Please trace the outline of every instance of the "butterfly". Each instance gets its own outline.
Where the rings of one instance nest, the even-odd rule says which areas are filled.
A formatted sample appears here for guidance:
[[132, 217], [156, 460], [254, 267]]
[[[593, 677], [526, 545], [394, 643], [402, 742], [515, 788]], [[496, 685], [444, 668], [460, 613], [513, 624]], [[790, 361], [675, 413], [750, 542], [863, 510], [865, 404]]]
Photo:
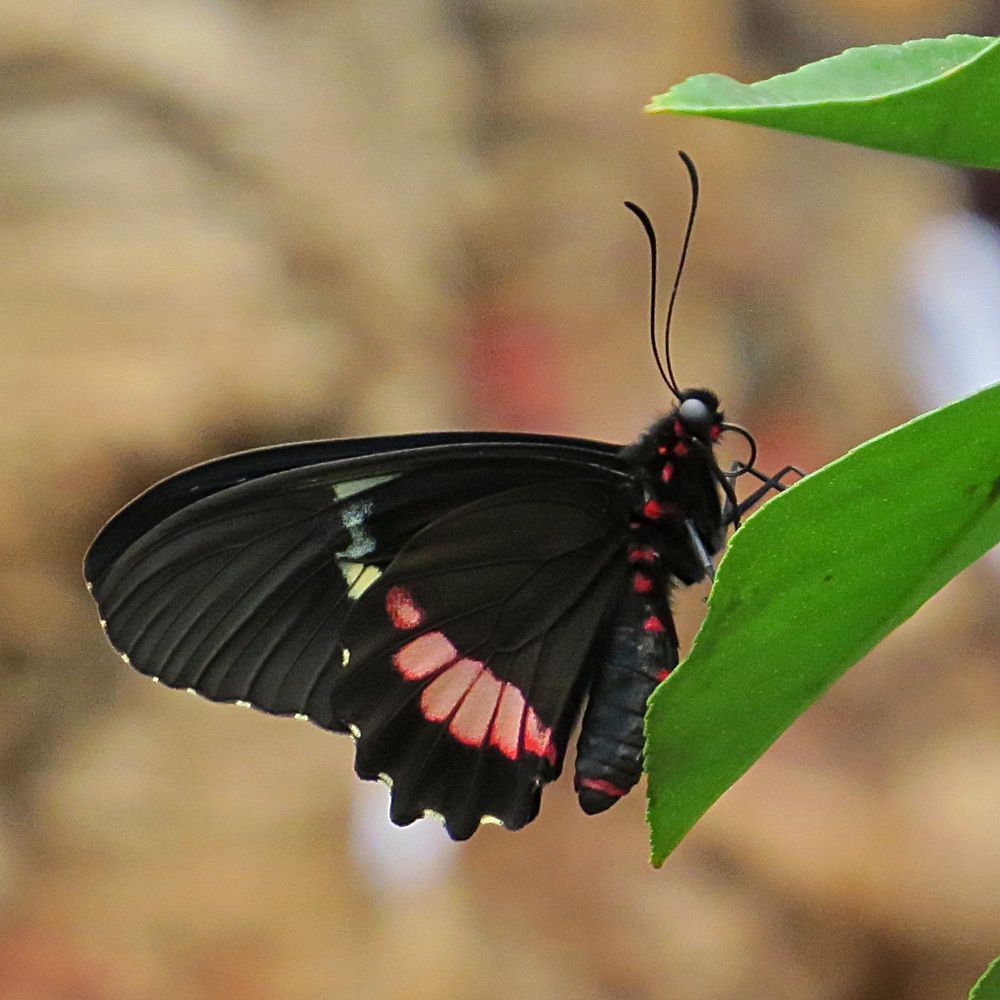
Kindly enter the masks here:
[[[560, 775], [574, 726], [582, 713], [574, 783], [585, 813], [607, 810], [637, 783], [642, 770], [644, 712], [650, 692], [678, 663], [678, 643], [669, 603], [671, 587], [710, 577], [727, 528], [794, 469], [767, 476], [753, 468], [756, 450], [749, 432], [725, 421], [717, 396], [707, 389], [679, 389], [669, 361], [670, 319], [697, 206], [697, 173], [684, 153], [692, 185], [691, 212], [668, 310], [662, 363], [656, 336], [656, 240], [644, 211], [626, 202], [644, 225], [651, 252], [650, 339], [661, 376], [677, 401], [631, 446], [536, 434], [452, 432], [308, 442], [248, 451], [207, 462], [163, 480], [129, 503], [105, 525], [85, 556], [84, 573], [111, 644], [132, 667], [168, 686], [307, 720], [355, 739], [357, 775], [391, 785], [390, 818], [400, 826], [436, 814], [454, 839], [467, 839], [485, 822], [518, 830], [537, 816], [543, 786]], [[751, 445], [751, 458], [723, 473], [713, 449], [725, 432], [741, 434]], [[731, 480], [748, 472], [763, 484], [738, 503]]]

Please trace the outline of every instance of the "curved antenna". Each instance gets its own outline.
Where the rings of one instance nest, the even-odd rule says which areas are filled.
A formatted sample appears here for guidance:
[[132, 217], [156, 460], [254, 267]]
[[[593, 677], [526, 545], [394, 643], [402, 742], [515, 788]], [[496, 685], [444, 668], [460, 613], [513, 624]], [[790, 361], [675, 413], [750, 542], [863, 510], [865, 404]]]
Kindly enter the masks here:
[[655, 310], [656, 311], [657, 261], [657, 247], [655, 233], [651, 222], [647, 214], [637, 205], [630, 201], [625, 201], [624, 205], [639, 219], [646, 233], [650, 248], [651, 273], [650, 282], [650, 302], [649, 319], [650, 341], [654, 358], [662, 379], [670, 391], [679, 399], [679, 392], [675, 382], [668, 375], [668, 369], [664, 367], [657, 344]]
[[737, 434], [746, 440], [750, 448], [750, 456], [748, 462], [737, 463], [738, 468], [729, 474], [733, 478], [753, 470], [756, 462], [757, 454], [757, 447], [756, 442], [751, 433], [745, 428], [739, 425], [730, 423], [722, 423], [721, 428], [722, 432], [732, 432]]
[[664, 349], [667, 371], [674, 388], [675, 394], [679, 395], [676, 389], [677, 384], [672, 367], [670, 353], [670, 334], [672, 317], [679, 285], [685, 263], [698, 205], [699, 191], [699, 181], [697, 171], [690, 157], [683, 151], [677, 151], [688, 172], [691, 189], [691, 203], [688, 220], [677, 269], [669, 300], [664, 333]]

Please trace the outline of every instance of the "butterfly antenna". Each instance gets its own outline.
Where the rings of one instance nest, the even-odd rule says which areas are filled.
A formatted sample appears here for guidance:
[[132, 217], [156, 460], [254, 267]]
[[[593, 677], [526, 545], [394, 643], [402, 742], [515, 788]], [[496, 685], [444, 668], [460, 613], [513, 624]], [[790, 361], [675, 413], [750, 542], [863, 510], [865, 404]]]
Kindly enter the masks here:
[[691, 203], [687, 225], [677, 268], [669, 300], [664, 333], [664, 354], [670, 382], [673, 386], [675, 394], [679, 395], [677, 384], [672, 368], [670, 352], [670, 340], [671, 322], [680, 281], [683, 272], [698, 205], [699, 191], [699, 181], [697, 171], [690, 157], [683, 151], [677, 151], [688, 172], [691, 189]]
[[668, 369], [664, 367], [659, 351], [657, 340], [655, 315], [656, 305], [657, 265], [657, 247], [655, 233], [651, 222], [644, 210], [631, 201], [625, 201], [625, 207], [635, 214], [641, 223], [646, 233], [650, 248], [651, 275], [650, 284], [650, 317], [649, 322], [651, 347], [656, 364], [662, 379], [673, 394], [679, 397], [679, 393], [676, 385], [668, 374]]

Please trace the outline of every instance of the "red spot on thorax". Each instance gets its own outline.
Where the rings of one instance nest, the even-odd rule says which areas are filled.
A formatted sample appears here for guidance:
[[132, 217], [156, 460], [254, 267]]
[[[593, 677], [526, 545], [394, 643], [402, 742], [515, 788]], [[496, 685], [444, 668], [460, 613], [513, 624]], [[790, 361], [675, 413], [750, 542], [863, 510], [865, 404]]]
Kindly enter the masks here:
[[656, 615], [650, 615], [643, 623], [643, 630], [647, 632], [656, 633], [663, 633], [665, 628], [661, 620]]
[[401, 630], [415, 628], [423, 622], [424, 615], [422, 610], [416, 603], [411, 592], [403, 586], [393, 586], [386, 594], [385, 602], [386, 610], [394, 627]]
[[655, 562], [657, 557], [656, 552], [651, 546], [642, 546], [640, 547], [633, 547], [629, 549], [627, 557], [629, 564], [641, 563], [650, 564]]
[[663, 506], [655, 499], [651, 499], [644, 504], [643, 511], [643, 516], [648, 520], [658, 520], [662, 519], [665, 513]]
[[648, 593], [652, 591], [653, 587], [653, 582], [651, 578], [641, 573], [636, 573], [633, 578], [633, 591], [637, 593]]

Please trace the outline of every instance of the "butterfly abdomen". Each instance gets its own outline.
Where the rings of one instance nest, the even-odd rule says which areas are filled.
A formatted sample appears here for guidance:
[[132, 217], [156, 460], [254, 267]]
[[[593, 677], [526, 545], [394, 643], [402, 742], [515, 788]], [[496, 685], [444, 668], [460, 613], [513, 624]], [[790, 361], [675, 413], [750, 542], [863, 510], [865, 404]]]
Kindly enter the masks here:
[[587, 814], [599, 813], [614, 804], [638, 782], [643, 768], [644, 720], [647, 699], [657, 684], [676, 666], [678, 657], [677, 642], [668, 603], [666, 585], [655, 565], [656, 555], [650, 548], [634, 547], [629, 551], [633, 568], [603, 644], [597, 650], [601, 660], [596, 669], [578, 743], [575, 784], [581, 806]]

